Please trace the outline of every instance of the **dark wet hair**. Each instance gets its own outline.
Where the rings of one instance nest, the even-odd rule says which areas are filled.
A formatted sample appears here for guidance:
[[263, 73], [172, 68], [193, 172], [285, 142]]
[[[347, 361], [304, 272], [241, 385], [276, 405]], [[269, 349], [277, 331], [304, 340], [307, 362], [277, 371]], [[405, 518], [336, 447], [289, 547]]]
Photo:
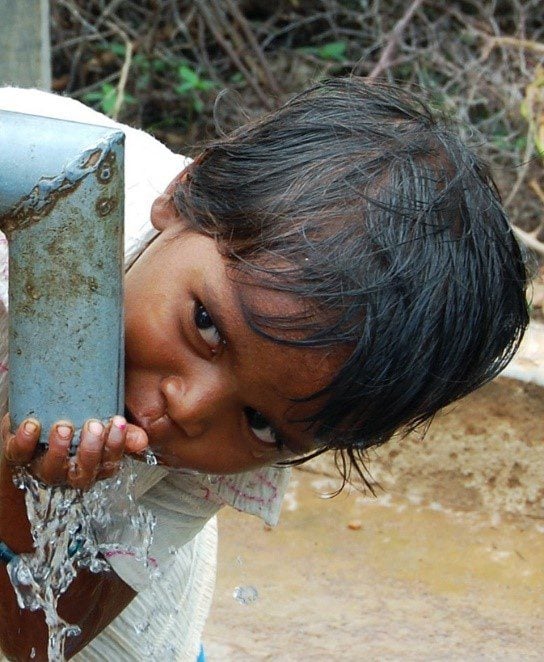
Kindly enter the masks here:
[[529, 319], [525, 295], [527, 276], [522, 252], [511, 230], [487, 167], [415, 96], [399, 89], [354, 78], [326, 80], [301, 93], [278, 110], [210, 144], [190, 168], [188, 177], [177, 189], [174, 201], [193, 228], [214, 238], [237, 271], [273, 289], [291, 293], [306, 303], [301, 314], [291, 317], [266, 318], [246, 302], [247, 321], [261, 334], [292, 346], [349, 348], [347, 359], [330, 384], [313, 397], [326, 395], [326, 402], [311, 419], [324, 448], [340, 450], [339, 464], [345, 480], [351, 467], [364, 468], [364, 450], [387, 441], [396, 431], [407, 431], [428, 420], [441, 408], [481, 386], [500, 372], [517, 348]]

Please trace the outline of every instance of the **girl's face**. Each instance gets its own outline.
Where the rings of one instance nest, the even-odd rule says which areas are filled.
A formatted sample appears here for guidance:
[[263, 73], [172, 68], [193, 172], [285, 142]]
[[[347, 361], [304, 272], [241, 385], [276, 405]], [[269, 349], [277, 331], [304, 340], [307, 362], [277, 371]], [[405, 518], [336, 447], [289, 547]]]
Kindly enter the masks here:
[[152, 220], [161, 233], [128, 271], [125, 288], [126, 344], [126, 402], [128, 419], [146, 429], [151, 447], [161, 464], [213, 473], [229, 473], [247, 470], [302, 455], [316, 446], [307, 424], [289, 421], [312, 414], [317, 404], [292, 404], [292, 399], [308, 396], [328, 384], [339, 364], [323, 351], [281, 346], [254, 333], [244, 320], [239, 303], [238, 290], [246, 288], [244, 295], [264, 312], [277, 314], [296, 304], [284, 295], [248, 285], [234, 285], [227, 275], [226, 263], [213, 240], [197, 233], [183, 230], [183, 224], [172, 204], [167, 191], [154, 205]]

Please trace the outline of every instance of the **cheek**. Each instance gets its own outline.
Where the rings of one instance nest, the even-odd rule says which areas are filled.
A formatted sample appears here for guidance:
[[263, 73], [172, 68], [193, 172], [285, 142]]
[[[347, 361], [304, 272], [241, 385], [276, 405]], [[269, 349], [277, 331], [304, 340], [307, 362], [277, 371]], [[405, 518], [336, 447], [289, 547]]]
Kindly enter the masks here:
[[126, 358], [137, 363], [138, 358], [146, 355], [150, 349], [156, 342], [153, 331], [147, 323], [145, 316], [128, 313], [125, 319], [125, 350]]
[[147, 364], [151, 361], [159, 359], [161, 352], [167, 348], [176, 347], [179, 342], [178, 329], [176, 325], [176, 311], [170, 302], [177, 296], [173, 293], [171, 299], [163, 295], [158, 281], [153, 289], [135, 289], [134, 282], [126, 288], [125, 303], [125, 343], [127, 359], [135, 363]]
[[131, 316], [126, 320], [125, 327], [125, 363], [127, 371], [127, 379], [130, 374], [130, 370], [141, 368], [150, 369], [157, 363], [157, 356], [153, 356], [152, 347], [156, 345], [156, 340], [152, 331], [146, 323], [145, 319], [139, 319]]

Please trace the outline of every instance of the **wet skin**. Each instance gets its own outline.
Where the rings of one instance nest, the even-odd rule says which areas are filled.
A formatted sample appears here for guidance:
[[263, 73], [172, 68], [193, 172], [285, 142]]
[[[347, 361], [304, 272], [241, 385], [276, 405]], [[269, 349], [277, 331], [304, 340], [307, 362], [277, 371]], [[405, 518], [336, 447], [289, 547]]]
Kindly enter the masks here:
[[317, 403], [293, 404], [293, 399], [309, 396], [327, 384], [338, 368], [339, 359], [322, 350], [286, 347], [261, 337], [249, 328], [240, 309], [240, 295], [260, 311], [276, 315], [297, 304], [290, 297], [244, 283], [235, 283], [229, 276], [229, 265], [212, 239], [188, 230], [172, 202], [172, 195], [180, 175], [154, 203], [151, 220], [160, 233], [127, 273], [125, 285], [126, 385], [127, 420], [118, 415], [105, 428], [96, 421], [85, 424], [77, 455], [70, 459], [68, 451], [73, 433], [71, 423], [61, 420], [51, 429], [47, 453], [34, 457], [40, 427], [37, 421], [19, 426], [14, 435], [9, 432], [9, 418], [4, 419], [2, 432], [6, 459], [15, 464], [32, 462], [32, 470], [47, 483], [68, 483], [74, 487], [87, 488], [95, 480], [113, 475], [124, 452], [140, 453], [148, 443], [162, 465], [219, 474], [242, 471], [301, 456], [315, 448], [315, 440], [306, 423], [294, 422], [313, 413]]

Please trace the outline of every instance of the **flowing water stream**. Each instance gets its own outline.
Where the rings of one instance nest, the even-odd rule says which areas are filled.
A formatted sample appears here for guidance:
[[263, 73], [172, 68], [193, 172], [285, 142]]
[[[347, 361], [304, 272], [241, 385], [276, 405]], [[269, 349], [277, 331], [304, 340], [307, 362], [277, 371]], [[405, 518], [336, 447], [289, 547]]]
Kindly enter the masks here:
[[[118, 475], [111, 479], [99, 482], [86, 492], [66, 487], [45, 487], [25, 469], [21, 467], [15, 478], [16, 485], [25, 491], [25, 499], [35, 550], [32, 554], [21, 554], [8, 564], [9, 575], [17, 595], [19, 606], [34, 611], [43, 610], [49, 631], [48, 660], [64, 660], [64, 650], [67, 637], [79, 635], [80, 628], [63, 620], [58, 613], [58, 600], [71, 584], [80, 568], [86, 568], [95, 573], [109, 571], [109, 566], [105, 558], [107, 554], [120, 548], [130, 551], [142, 564], [142, 570], [152, 573], [148, 563], [148, 553], [152, 540], [155, 521], [153, 515], [136, 504], [133, 490], [135, 478], [132, 459], [126, 458]], [[145, 460], [152, 465], [154, 457]]]

